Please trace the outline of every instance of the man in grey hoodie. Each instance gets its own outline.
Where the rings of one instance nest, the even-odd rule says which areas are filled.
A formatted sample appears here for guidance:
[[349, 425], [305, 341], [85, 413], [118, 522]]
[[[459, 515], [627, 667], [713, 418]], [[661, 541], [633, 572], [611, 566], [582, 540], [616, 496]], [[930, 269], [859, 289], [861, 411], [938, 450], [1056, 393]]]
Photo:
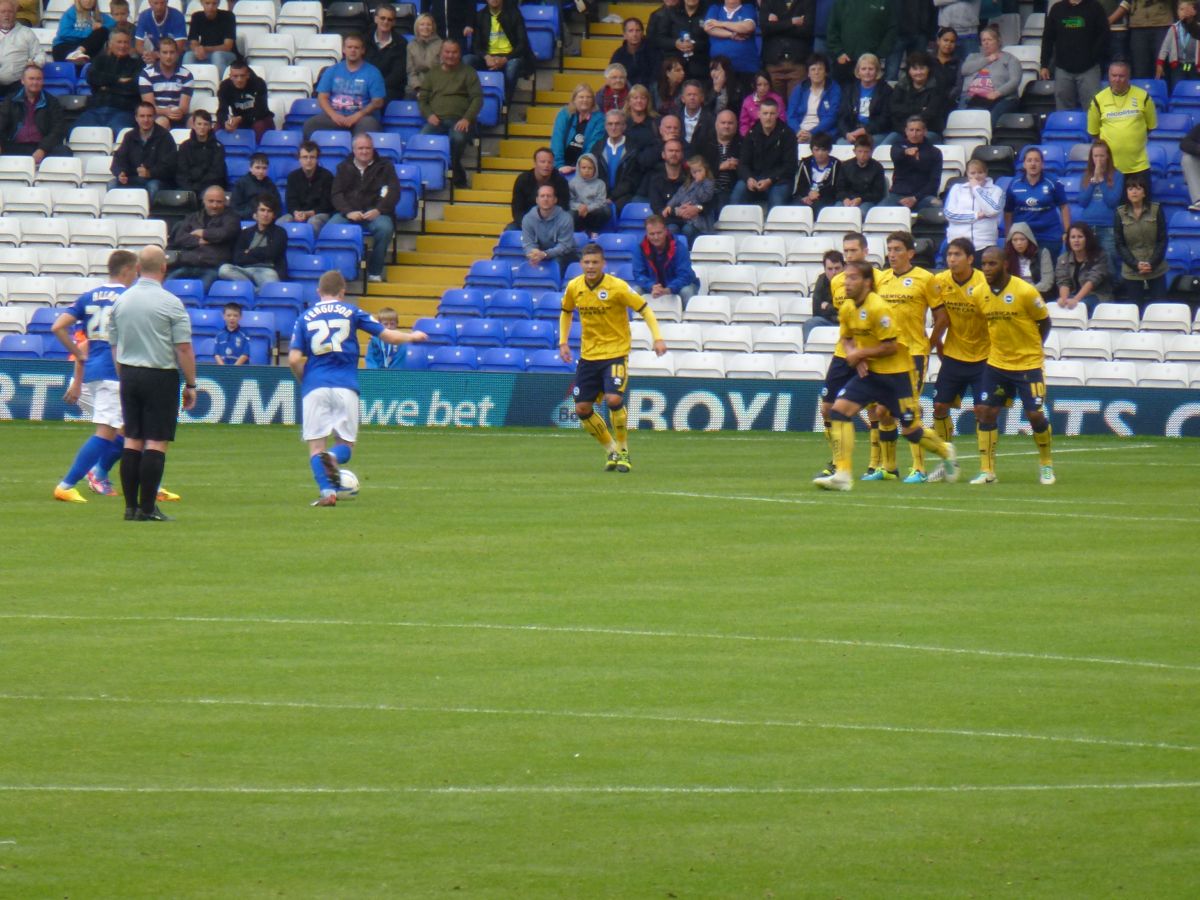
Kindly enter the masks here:
[[578, 256], [574, 235], [574, 224], [572, 215], [558, 206], [555, 188], [547, 183], [538, 189], [536, 204], [522, 219], [522, 245], [527, 260], [532, 263], [541, 264], [553, 259], [563, 269]]

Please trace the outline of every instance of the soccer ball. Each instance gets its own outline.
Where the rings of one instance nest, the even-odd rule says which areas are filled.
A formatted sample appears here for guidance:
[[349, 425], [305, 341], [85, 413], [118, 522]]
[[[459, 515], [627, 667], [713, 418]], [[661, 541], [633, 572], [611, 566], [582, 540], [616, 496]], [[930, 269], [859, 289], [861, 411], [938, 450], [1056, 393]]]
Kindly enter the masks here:
[[359, 481], [356, 475], [348, 469], [340, 469], [340, 487], [338, 490], [339, 497], [346, 498], [356, 496], [359, 491]]

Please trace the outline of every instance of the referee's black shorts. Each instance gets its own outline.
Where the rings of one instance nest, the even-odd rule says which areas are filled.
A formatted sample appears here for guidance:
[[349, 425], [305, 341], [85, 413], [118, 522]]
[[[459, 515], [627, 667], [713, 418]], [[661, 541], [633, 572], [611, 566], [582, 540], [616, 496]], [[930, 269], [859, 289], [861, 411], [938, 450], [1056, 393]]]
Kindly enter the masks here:
[[126, 437], [139, 440], [164, 441], [174, 441], [180, 406], [180, 372], [175, 369], [162, 369], [122, 366], [120, 370], [120, 397]]

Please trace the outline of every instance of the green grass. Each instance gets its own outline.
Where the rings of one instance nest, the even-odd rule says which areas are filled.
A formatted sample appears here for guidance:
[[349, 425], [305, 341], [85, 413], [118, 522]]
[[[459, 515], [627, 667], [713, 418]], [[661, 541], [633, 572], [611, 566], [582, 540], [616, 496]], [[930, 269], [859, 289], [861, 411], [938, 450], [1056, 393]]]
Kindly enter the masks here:
[[[580, 432], [365, 430], [353, 463], [363, 495], [330, 511], [306, 507], [315, 492], [295, 428], [185, 427], [169, 458], [166, 484], [183, 495], [174, 524], [123, 523], [116, 498], [73, 507], [49, 499], [87, 427], [3, 423], [7, 461], [0, 526], [0, 897], [90, 897], [1193, 897], [1200, 869], [1200, 666], [1195, 557], [1200, 516], [1200, 455], [1193, 441], [1087, 439], [1058, 441], [1057, 486], [1040, 488], [1030, 439], [1004, 437], [996, 486], [861, 484], [849, 495], [821, 494], [807, 482], [827, 454], [817, 436], [634, 434], [634, 474], [603, 474], [599, 448]], [[969, 476], [976, 471], [971, 438], [958, 439]]]

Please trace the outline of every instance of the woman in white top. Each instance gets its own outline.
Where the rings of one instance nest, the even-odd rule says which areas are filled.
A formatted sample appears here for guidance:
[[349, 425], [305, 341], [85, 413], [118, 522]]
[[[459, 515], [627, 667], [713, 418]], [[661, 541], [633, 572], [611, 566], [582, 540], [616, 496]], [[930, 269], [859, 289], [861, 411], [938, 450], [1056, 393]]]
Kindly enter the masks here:
[[978, 253], [985, 248], [998, 245], [999, 222], [1005, 206], [1005, 195], [1002, 189], [994, 185], [988, 174], [986, 163], [973, 158], [968, 164], [966, 180], [952, 186], [947, 194], [943, 212], [947, 221], [947, 241], [957, 238], [966, 238], [972, 241]]

